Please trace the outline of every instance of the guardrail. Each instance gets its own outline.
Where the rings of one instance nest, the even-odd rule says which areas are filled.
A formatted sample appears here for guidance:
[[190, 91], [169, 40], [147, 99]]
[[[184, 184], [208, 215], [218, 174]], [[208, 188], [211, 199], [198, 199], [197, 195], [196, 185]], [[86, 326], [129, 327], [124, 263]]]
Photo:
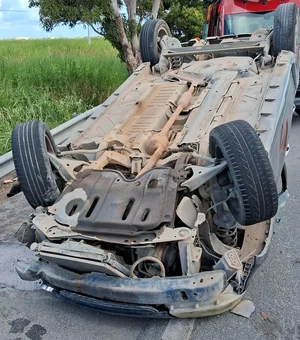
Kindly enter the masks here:
[[[61, 144], [73, 134], [71, 133], [77, 132], [80, 128], [85, 120], [87, 120], [95, 111], [99, 107], [96, 107], [84, 113], [79, 114], [70, 120], [62, 124], [51, 130], [53, 136], [56, 144]], [[0, 157], [0, 178], [5, 176], [14, 170], [14, 164], [12, 156], [12, 152], [11, 151], [1, 156]]]

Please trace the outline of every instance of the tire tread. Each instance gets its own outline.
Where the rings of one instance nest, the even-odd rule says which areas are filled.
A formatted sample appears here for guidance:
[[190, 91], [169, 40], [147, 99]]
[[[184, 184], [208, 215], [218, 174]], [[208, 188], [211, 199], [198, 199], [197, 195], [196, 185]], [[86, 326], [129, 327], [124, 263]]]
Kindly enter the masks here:
[[47, 135], [55, 151], [55, 145], [49, 131], [45, 125], [37, 120], [19, 125], [12, 131], [12, 146], [13, 158], [18, 178], [23, 192], [29, 204], [34, 208], [41, 206], [45, 207], [53, 204], [58, 197], [60, 193], [53, 174], [46, 148], [45, 137]]
[[233, 211], [229, 205], [230, 209], [237, 221], [242, 225], [252, 225], [272, 218], [276, 213], [278, 209], [278, 195], [272, 168], [266, 151], [260, 139], [252, 127], [246, 121], [236, 120], [219, 126], [213, 129], [210, 134], [210, 152], [213, 158], [216, 156], [216, 146], [220, 149], [227, 162], [236, 190], [240, 198], [240, 212]]
[[285, 4], [282, 4], [278, 6], [275, 12], [274, 23], [273, 39], [274, 51], [276, 57], [282, 50], [290, 51], [295, 53], [296, 48], [295, 44], [295, 40], [297, 32], [295, 28], [297, 24], [297, 18], [299, 11], [298, 6], [294, 3], [289, 3]]
[[164, 27], [170, 36], [171, 34], [170, 29], [165, 21], [161, 19], [154, 19], [146, 21], [142, 28], [140, 35], [140, 48], [141, 58], [143, 62], [150, 62], [151, 66], [156, 65], [159, 61], [159, 56], [156, 45], [157, 38], [157, 34], [160, 27]]

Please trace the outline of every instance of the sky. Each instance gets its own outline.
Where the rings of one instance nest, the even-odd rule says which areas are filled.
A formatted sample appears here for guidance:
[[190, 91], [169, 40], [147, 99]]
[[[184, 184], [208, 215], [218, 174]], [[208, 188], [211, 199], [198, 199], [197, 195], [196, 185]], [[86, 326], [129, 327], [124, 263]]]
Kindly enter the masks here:
[[[87, 30], [80, 25], [76, 26], [75, 28], [71, 29], [66, 26], [61, 26], [56, 28], [50, 33], [44, 31], [39, 22], [38, 8], [28, 8], [28, 0], [0, 0], [0, 39], [4, 39], [18, 37], [38, 38], [57, 37], [67, 37], [71, 38], [74, 37], [87, 36]], [[95, 35], [92, 31], [90, 35]]]

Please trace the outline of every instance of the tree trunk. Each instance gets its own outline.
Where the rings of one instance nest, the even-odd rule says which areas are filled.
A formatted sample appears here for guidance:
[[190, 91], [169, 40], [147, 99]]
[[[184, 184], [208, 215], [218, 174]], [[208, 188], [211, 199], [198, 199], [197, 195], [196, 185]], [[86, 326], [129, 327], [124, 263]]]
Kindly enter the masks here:
[[154, 0], [152, 9], [151, 18], [152, 19], [157, 19], [160, 6], [161, 0]]
[[116, 23], [116, 26], [119, 33], [120, 39], [120, 41], [124, 55], [125, 60], [129, 74], [133, 73], [139, 64], [137, 59], [135, 57], [132, 47], [127, 38], [122, 19], [120, 13], [117, 0], [110, 0], [111, 5]]
[[134, 55], [138, 62], [139, 64], [140, 62], [139, 43], [138, 35], [137, 31], [136, 12], [137, 0], [126, 0], [125, 2], [127, 9], [129, 22], [131, 23], [131, 29], [132, 27], [131, 36], [131, 42], [132, 48]]

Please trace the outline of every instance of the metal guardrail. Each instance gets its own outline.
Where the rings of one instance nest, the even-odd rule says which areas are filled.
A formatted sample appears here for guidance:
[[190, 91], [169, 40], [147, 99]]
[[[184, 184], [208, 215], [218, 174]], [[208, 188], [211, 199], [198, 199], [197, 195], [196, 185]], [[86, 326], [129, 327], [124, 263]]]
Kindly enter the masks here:
[[12, 157], [12, 153], [11, 151], [1, 156], [0, 157], [0, 178], [4, 177], [5, 176], [14, 170], [14, 163]]
[[[78, 115], [72, 119], [66, 122], [51, 130], [53, 136], [56, 144], [61, 144], [73, 134], [71, 133], [78, 131], [82, 125], [84, 121], [88, 119], [95, 111], [97, 107]], [[5, 176], [14, 170], [14, 164], [12, 156], [12, 152], [11, 151], [1, 156], [0, 157], [0, 178]]]

